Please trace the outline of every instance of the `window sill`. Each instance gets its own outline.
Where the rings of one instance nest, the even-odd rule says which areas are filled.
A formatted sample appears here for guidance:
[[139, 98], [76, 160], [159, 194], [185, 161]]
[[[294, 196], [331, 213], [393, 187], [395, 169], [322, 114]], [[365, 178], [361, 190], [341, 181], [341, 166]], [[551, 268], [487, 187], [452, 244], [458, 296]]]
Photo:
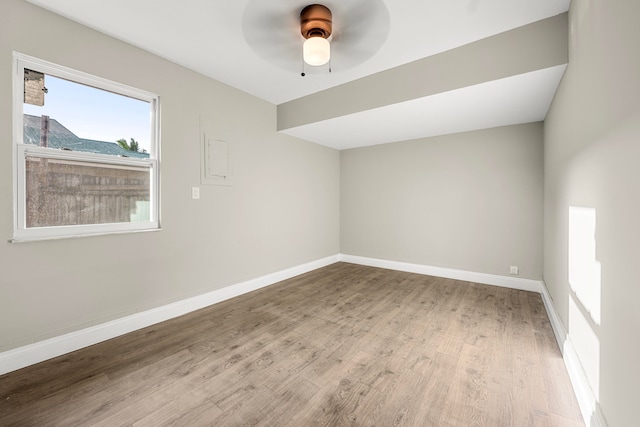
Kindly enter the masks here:
[[51, 236], [29, 236], [15, 237], [7, 241], [10, 243], [25, 243], [43, 241], [56, 240], [80, 238], [101, 236], [112, 235], [157, 232], [163, 230], [159, 226], [158, 228], [154, 228], [135, 230], [130, 230], [112, 231], [78, 234]]

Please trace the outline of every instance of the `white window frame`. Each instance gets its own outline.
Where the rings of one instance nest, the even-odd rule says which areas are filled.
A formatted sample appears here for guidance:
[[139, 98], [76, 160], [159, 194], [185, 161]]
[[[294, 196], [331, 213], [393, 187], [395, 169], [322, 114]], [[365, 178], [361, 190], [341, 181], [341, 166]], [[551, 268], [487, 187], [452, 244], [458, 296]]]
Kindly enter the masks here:
[[[159, 172], [159, 96], [155, 94], [26, 55], [13, 51], [13, 124], [14, 168], [14, 232], [12, 242], [50, 239], [129, 232], [152, 231], [160, 229]], [[40, 147], [24, 143], [23, 138], [24, 68], [38, 71], [56, 77], [148, 102], [150, 106], [150, 141], [149, 158], [121, 157], [94, 153], [70, 151]], [[142, 167], [150, 170], [150, 221], [132, 222], [39, 227], [26, 227], [26, 158], [31, 155], [44, 158], [86, 162], [122, 166]]]

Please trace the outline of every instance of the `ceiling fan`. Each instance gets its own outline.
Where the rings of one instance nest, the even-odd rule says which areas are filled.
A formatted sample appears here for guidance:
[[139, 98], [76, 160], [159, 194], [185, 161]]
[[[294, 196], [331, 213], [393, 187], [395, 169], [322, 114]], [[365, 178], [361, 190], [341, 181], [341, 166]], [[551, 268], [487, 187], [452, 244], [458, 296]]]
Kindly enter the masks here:
[[[390, 16], [383, 0], [327, 0], [318, 5], [306, 0], [280, 2], [257, 0], [249, 0], [243, 16], [242, 28], [245, 40], [254, 53], [272, 65], [295, 73], [310, 74], [325, 74], [329, 71], [338, 72], [360, 65], [370, 58], [382, 47], [389, 33]], [[303, 46], [306, 40], [322, 43], [319, 39], [330, 42], [330, 61], [313, 65], [303, 62]], [[327, 11], [331, 21], [328, 30], [326, 26]], [[318, 27], [318, 15], [324, 23]], [[305, 22], [311, 22], [305, 28]]]

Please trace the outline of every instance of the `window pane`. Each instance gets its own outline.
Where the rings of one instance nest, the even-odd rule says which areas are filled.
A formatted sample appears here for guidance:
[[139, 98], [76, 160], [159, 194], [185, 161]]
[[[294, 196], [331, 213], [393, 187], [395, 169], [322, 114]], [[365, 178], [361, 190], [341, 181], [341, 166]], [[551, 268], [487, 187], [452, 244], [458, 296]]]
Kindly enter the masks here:
[[[24, 143], [51, 148], [131, 157], [148, 158], [150, 150], [150, 106], [148, 102], [34, 71], [25, 69], [25, 99], [23, 105]], [[43, 80], [35, 79], [43, 75]], [[35, 97], [40, 90], [40, 97]], [[124, 143], [117, 142], [124, 139]]]
[[26, 161], [26, 228], [36, 227], [134, 222], [150, 221], [150, 187], [151, 167], [122, 166], [71, 160], [51, 159], [28, 155]]

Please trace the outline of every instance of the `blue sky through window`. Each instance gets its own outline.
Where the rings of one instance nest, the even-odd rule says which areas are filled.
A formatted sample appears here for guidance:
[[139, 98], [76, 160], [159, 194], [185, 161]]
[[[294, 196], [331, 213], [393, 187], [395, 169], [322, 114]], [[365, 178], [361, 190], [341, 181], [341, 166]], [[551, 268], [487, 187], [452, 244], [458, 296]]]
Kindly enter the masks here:
[[141, 150], [150, 151], [150, 106], [148, 102], [128, 97], [48, 75], [45, 75], [45, 87], [49, 90], [45, 97], [45, 105], [41, 107], [24, 103], [23, 108], [23, 113], [38, 116], [47, 115], [52, 119], [56, 120], [80, 138], [111, 142], [124, 138], [129, 142], [131, 137], [138, 141]]

